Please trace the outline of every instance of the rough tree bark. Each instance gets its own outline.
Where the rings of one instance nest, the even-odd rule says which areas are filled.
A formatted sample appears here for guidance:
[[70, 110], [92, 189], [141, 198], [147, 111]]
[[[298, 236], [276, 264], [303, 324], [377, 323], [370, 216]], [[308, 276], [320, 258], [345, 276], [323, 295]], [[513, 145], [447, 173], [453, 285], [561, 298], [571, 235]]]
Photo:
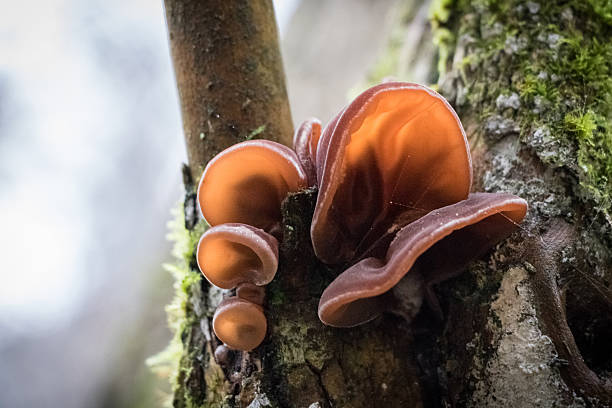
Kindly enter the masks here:
[[[266, 315], [270, 326], [266, 341], [251, 354], [235, 352], [220, 366], [212, 354], [219, 343], [210, 329], [210, 318], [223, 293], [204, 283], [193, 260], [193, 236], [183, 256], [190, 277], [181, 281], [184, 319], [179, 327], [180, 358], [174, 391], [173, 406], [330, 407], [543, 406], [612, 406], [612, 226], [610, 222], [612, 166], [609, 151], [599, 154], [593, 149], [611, 149], [612, 47], [601, 42], [612, 35], [612, 11], [604, 2], [560, 1], [538, 2], [479, 0], [475, 1], [438, 1], [433, 6], [433, 31], [439, 54], [439, 89], [457, 109], [470, 138], [475, 169], [475, 190], [513, 192], [529, 200], [530, 212], [521, 230], [455, 279], [443, 283], [436, 289], [446, 315], [440, 322], [425, 307], [411, 325], [390, 314], [358, 328], [343, 330], [324, 327], [315, 315], [319, 295], [337, 272], [316, 262], [309, 243], [309, 223], [317, 191], [310, 190], [292, 195], [283, 203], [284, 233], [278, 276], [267, 288]], [[166, 0], [171, 46], [179, 86], [190, 165], [195, 176], [216, 152], [266, 124], [262, 137], [274, 136], [287, 143], [291, 128], [270, 1], [212, 1]], [[402, 22], [405, 42], [415, 40], [409, 21], [424, 14], [412, 11]], [[197, 227], [192, 204], [185, 205], [185, 235]], [[186, 172], [187, 202], [193, 201], [191, 176]], [[391, 65], [392, 73], [406, 80], [408, 70]], [[423, 2], [406, 2], [419, 11]]]

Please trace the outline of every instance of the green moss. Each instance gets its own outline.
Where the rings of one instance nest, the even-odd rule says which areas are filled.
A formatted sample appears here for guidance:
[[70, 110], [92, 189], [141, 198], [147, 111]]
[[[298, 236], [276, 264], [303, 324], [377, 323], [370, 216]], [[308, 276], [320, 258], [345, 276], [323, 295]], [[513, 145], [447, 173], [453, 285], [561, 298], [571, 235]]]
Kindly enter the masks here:
[[[612, 155], [612, 43], [603, 39], [612, 38], [612, 4], [606, 0], [576, 0], [552, 2], [538, 1], [533, 2], [485, 0], [456, 2], [452, 5], [464, 16], [457, 26], [444, 26], [445, 21], [452, 21], [447, 12], [448, 1], [438, 0], [437, 13], [431, 14], [440, 46], [439, 68], [444, 75], [449, 68], [460, 72], [470, 70], [469, 78], [483, 78], [475, 82], [462, 75], [469, 109], [480, 114], [483, 134], [499, 138], [505, 134], [498, 128], [505, 124], [508, 133], [519, 128], [521, 141], [532, 149], [545, 164], [566, 171], [573, 190], [587, 208], [595, 207], [609, 222], [612, 211]], [[451, 68], [449, 51], [462, 42], [467, 45], [461, 66]], [[520, 95], [520, 107], [508, 108], [495, 103], [500, 96], [513, 93]], [[451, 32], [459, 32], [460, 37], [456, 40], [445, 34], [449, 27]]]
[[267, 289], [268, 303], [272, 306], [284, 304], [288, 300], [280, 285], [275, 284], [271, 283]]
[[260, 135], [265, 131], [267, 126], [264, 124], [251, 131], [245, 138], [245, 140], [251, 140], [256, 138]]
[[451, 11], [455, 1], [453, 0], [433, 0], [430, 6], [429, 13], [429, 18], [432, 26], [433, 36], [433, 42], [438, 51], [438, 58], [437, 65], [438, 75], [442, 76], [446, 71], [447, 64], [456, 40], [455, 34], [443, 26], [448, 22], [451, 15]]
[[588, 0], [589, 4], [593, 7], [594, 11], [608, 24], [612, 24], [612, 3], [608, 0]]
[[611, 205], [612, 183], [612, 131], [609, 121], [604, 117], [589, 110], [585, 113], [580, 115], [571, 112], [565, 116], [565, 123], [569, 132], [574, 134], [578, 142], [578, 163], [581, 174], [581, 185], [591, 198], [600, 205], [600, 210], [608, 213]]
[[450, 55], [452, 47], [454, 47], [455, 41], [456, 40], [454, 34], [449, 30], [445, 28], [437, 28], [434, 32], [433, 42], [437, 46], [439, 58], [438, 59], [437, 68], [439, 75], [446, 71], [446, 65]]
[[441, 24], [443, 24], [448, 21], [451, 14], [451, 9], [454, 3], [454, 0], [433, 0], [430, 6], [429, 17], [433, 27], [436, 28]]
[[[160, 376], [168, 378], [174, 392], [178, 386], [178, 379], [181, 370], [189, 370], [188, 366], [180, 363], [185, 357], [189, 359], [188, 355], [184, 354], [182, 335], [194, 322], [195, 314], [189, 313], [190, 305], [190, 299], [193, 285], [201, 283], [201, 274], [191, 268], [194, 258], [194, 252], [200, 237], [207, 228], [206, 224], [202, 221], [197, 224], [193, 230], [187, 230], [184, 225], [184, 216], [182, 202], [172, 212], [173, 219], [168, 222], [169, 233], [166, 238], [173, 243], [172, 254], [175, 259], [172, 263], [164, 264], [164, 268], [173, 276], [175, 293], [174, 297], [170, 304], [166, 306], [169, 326], [174, 335], [166, 349], [154, 356], [147, 359], [147, 363], [153, 372]], [[172, 406], [172, 395], [168, 395], [164, 406]]]

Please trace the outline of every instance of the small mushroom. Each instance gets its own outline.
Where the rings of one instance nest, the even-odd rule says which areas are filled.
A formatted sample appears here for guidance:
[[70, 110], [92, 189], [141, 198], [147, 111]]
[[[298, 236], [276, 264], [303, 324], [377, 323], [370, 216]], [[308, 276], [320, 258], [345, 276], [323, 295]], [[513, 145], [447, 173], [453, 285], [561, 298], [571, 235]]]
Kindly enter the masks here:
[[202, 236], [197, 247], [197, 261], [199, 269], [209, 282], [218, 287], [225, 289], [232, 289], [242, 282], [251, 283], [259, 286], [268, 284], [274, 278], [278, 264], [278, 242], [273, 236], [260, 229], [245, 224], [227, 223], [210, 228]]
[[221, 344], [215, 348], [214, 355], [215, 360], [219, 365], [226, 366], [228, 365], [231, 354], [231, 353], [228, 347], [224, 344]]
[[307, 186], [307, 176], [294, 151], [280, 144], [265, 140], [253, 140], [234, 145], [224, 150], [209, 162], [202, 176], [198, 189], [198, 202], [202, 215], [211, 226], [227, 223], [244, 223], [271, 232], [278, 229], [281, 217], [281, 203], [289, 192], [295, 192]]
[[301, 164], [307, 174], [309, 185], [315, 185], [317, 181], [316, 168], [315, 164], [316, 162], [317, 147], [321, 133], [321, 122], [315, 118], [311, 118], [302, 123], [295, 133], [293, 143], [294, 149]]
[[434, 209], [448, 205], [467, 198], [472, 180], [471, 161], [466, 137], [457, 115], [445, 99], [433, 90], [417, 84], [390, 82], [367, 89], [336, 116], [323, 130], [316, 154], [316, 163], [319, 191], [311, 228], [312, 243], [316, 254], [323, 262], [335, 264], [352, 260], [372, 246], [401, 217], [403, 223], [417, 219]]
[[251, 283], [242, 283], [237, 286], [236, 291], [236, 296], [240, 298], [261, 306], [263, 304], [265, 297], [265, 290], [262, 286], [258, 286]]
[[[421, 278], [411, 274], [421, 274], [427, 287], [459, 274], [470, 262], [513, 232], [526, 214], [527, 203], [521, 198], [508, 194], [474, 193], [468, 199], [435, 210], [402, 228], [393, 239], [383, 259], [371, 257], [362, 260], [349, 268], [337, 277], [323, 292], [319, 305], [319, 318], [327, 325], [339, 327], [351, 327], [371, 320], [396, 303], [392, 289], [404, 278], [412, 282], [408, 287], [419, 287]], [[414, 315], [420, 305], [420, 299], [412, 301]], [[423, 292], [419, 291], [411, 295], [418, 297]], [[434, 309], [438, 303], [434, 301]]]
[[264, 340], [267, 328], [267, 324], [262, 307], [247, 300], [236, 297], [230, 297], [223, 300], [217, 308], [213, 317], [213, 329], [218, 338], [231, 349], [246, 351], [250, 351], [257, 347]]

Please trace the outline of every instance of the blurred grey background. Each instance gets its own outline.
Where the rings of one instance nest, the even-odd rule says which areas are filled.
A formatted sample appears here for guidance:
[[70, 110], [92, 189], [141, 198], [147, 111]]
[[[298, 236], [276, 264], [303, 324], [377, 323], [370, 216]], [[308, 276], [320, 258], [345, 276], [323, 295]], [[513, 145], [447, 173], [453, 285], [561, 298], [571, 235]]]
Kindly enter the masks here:
[[[170, 337], [163, 308], [172, 297], [172, 280], [159, 266], [170, 257], [165, 235], [169, 211], [181, 197], [180, 163], [186, 158], [161, 1], [137, 0], [23, 0], [19, 2], [0, 1], [0, 232], [0, 407], [158, 407], [166, 384], [154, 377], [143, 360], [164, 348]], [[386, 45], [397, 0], [276, 0], [276, 7], [294, 122], [314, 116], [326, 122], [347, 102], [348, 91], [362, 81]]]

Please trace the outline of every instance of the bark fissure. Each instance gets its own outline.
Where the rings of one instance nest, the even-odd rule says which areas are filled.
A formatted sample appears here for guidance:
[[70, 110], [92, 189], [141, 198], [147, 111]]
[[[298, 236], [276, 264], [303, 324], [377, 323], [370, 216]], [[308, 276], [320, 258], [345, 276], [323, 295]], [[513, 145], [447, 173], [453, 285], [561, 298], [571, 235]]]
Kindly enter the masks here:
[[327, 390], [321, 376], [322, 371], [317, 368], [310, 362], [306, 359], [306, 363], [312, 372], [316, 377], [321, 391], [324, 397], [323, 408], [331, 408], [334, 406], [328, 391]]

